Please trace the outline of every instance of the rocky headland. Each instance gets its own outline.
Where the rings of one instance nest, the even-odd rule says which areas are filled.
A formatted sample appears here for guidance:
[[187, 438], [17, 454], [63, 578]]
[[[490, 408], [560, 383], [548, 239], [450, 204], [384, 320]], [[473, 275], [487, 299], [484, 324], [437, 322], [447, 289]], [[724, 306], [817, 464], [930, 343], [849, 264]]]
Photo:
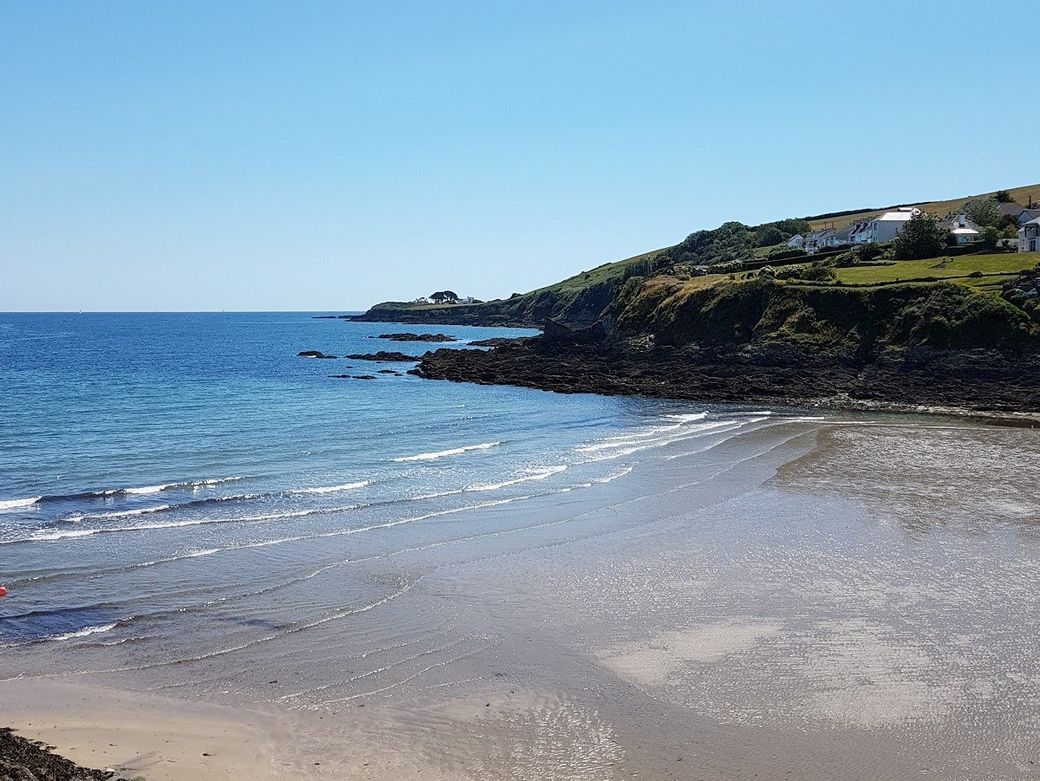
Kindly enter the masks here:
[[426, 354], [412, 373], [426, 378], [535, 387], [553, 391], [634, 395], [738, 403], [753, 402], [840, 407], [949, 408], [1011, 412], [1040, 410], [1040, 345], [1036, 324], [1027, 312], [1002, 299], [951, 283], [854, 289], [804, 285], [765, 279], [683, 292], [682, 281], [618, 301], [590, 328], [549, 320], [541, 337], [501, 341], [489, 350], [438, 350]]

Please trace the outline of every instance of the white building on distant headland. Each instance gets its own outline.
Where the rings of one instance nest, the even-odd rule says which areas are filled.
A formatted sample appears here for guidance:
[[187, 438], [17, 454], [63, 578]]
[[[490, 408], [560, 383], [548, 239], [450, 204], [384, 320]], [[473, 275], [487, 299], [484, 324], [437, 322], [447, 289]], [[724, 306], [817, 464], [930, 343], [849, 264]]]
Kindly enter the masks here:
[[1019, 229], [1018, 234], [1018, 248], [1019, 252], [1033, 252], [1040, 251], [1040, 217], [1025, 222]]
[[980, 239], [981, 231], [981, 227], [967, 218], [965, 214], [956, 214], [949, 217], [943, 221], [942, 225], [951, 234], [958, 245], [962, 245], [975, 242]]
[[894, 210], [888, 211], [869, 221], [863, 232], [864, 235], [860, 243], [882, 243], [889, 242], [895, 239], [905, 226], [907, 222], [915, 216], [921, 214], [921, 210], [915, 207], [900, 207]]

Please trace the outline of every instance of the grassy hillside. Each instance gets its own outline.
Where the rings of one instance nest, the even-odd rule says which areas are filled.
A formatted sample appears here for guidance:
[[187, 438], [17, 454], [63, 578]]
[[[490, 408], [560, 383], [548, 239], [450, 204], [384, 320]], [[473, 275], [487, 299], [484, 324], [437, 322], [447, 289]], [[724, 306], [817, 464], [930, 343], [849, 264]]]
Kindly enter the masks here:
[[[949, 213], [961, 211], [967, 202], [993, 196], [995, 192], [991, 192], [945, 200], [905, 204], [915, 206], [929, 213], [942, 217]], [[809, 218], [810, 225], [816, 230], [827, 228], [841, 229], [860, 219], [865, 219], [877, 216], [888, 209], [865, 210], [834, 217]], [[1034, 184], [1011, 189], [1009, 191], [1014, 201], [1024, 206], [1028, 203], [1030, 197], [1036, 202], [1040, 202], [1040, 184]]]
[[[755, 227], [732, 221], [712, 230], [695, 231], [677, 244], [616, 262], [606, 263], [548, 286], [510, 297], [478, 304], [421, 304], [386, 302], [374, 306], [362, 319], [392, 322], [539, 326], [549, 318], [577, 324], [594, 322], [607, 314], [617, 319], [628, 306], [643, 307], [663, 293], [676, 299], [728, 282], [748, 282], [757, 274], [746, 270], [769, 264], [786, 264], [778, 276], [807, 284], [858, 287], [902, 283], [932, 284], [948, 280], [992, 294], [1017, 274], [1033, 267], [1040, 258], [1029, 254], [962, 255], [918, 261], [883, 262], [822, 270], [807, 261], [799, 272], [800, 259], [792, 258], [777, 234], [781, 227], [786, 235], [805, 228], [805, 221], [786, 220]], [[971, 200], [993, 194], [985, 194], [920, 204], [924, 210], [943, 215]], [[814, 220], [815, 227], [843, 225], [878, 212], [865, 211]], [[1030, 196], [1040, 201], [1040, 184], [1009, 190], [1018, 203], [1026, 203]], [[707, 267], [709, 272], [734, 272], [691, 276]]]

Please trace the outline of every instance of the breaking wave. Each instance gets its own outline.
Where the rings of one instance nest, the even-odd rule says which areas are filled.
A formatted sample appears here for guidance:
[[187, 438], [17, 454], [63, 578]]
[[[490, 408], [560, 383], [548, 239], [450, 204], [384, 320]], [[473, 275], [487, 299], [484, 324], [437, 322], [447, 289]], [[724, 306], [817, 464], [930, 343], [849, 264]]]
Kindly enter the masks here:
[[470, 445], [439, 451], [428, 452], [407, 456], [393, 458], [392, 461], [396, 463], [401, 463], [432, 460], [456, 455], [460, 455], [470, 451], [485, 450], [499, 446], [500, 442], [489, 442], [474, 445]]

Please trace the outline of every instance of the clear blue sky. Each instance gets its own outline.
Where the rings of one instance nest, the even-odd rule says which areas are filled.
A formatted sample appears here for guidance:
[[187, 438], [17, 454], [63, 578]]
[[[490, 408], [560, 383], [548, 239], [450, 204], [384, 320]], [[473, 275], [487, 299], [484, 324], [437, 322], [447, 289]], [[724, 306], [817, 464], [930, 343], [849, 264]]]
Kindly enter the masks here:
[[107, 2], [0, 1], [0, 310], [89, 310], [352, 309], [390, 298], [410, 298], [442, 287], [487, 298], [528, 290], [587, 268], [675, 242], [693, 230], [734, 218], [750, 223], [837, 209], [961, 195], [1040, 181], [1032, 151], [1040, 116], [1023, 28], [1037, 21], [1024, 4], [994, 7], [978, 2], [558, 2]]

